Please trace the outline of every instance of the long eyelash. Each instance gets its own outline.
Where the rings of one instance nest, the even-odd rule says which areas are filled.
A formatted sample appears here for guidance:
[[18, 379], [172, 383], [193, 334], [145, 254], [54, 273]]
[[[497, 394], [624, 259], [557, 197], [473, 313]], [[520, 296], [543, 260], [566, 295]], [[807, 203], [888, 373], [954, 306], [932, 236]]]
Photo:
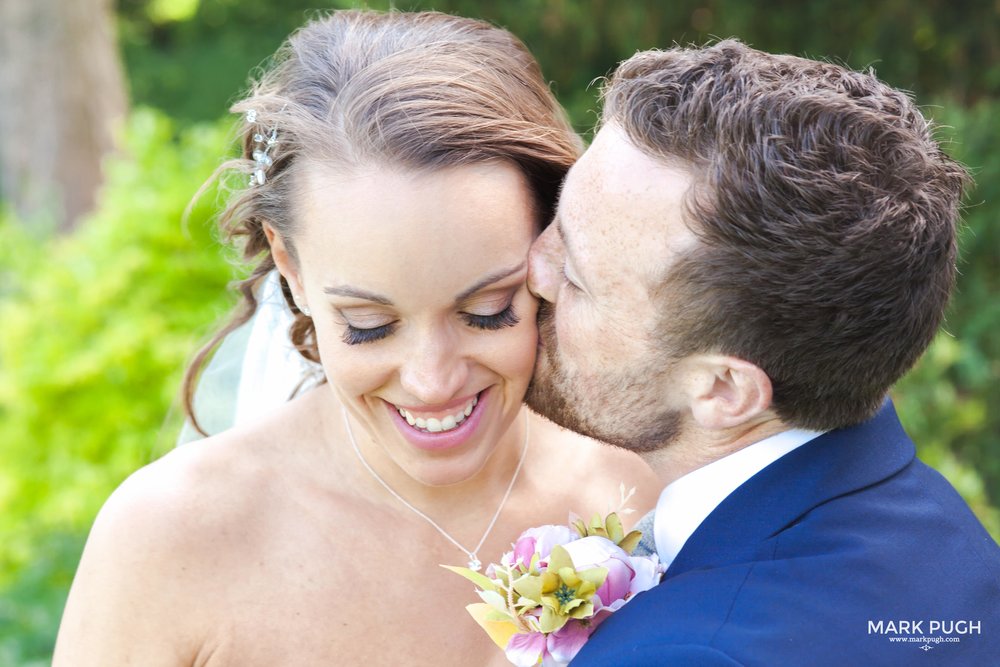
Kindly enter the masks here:
[[521, 321], [513, 309], [513, 304], [509, 304], [503, 311], [489, 316], [470, 314], [462, 314], [468, 324], [473, 327], [486, 330], [496, 330], [517, 325]]
[[375, 342], [383, 339], [392, 333], [393, 327], [391, 324], [381, 326], [372, 328], [357, 328], [347, 324], [342, 338], [343, 342], [349, 345], [354, 345]]
[[[475, 328], [486, 330], [497, 330], [517, 325], [520, 321], [511, 304], [501, 312], [491, 315], [462, 314], [467, 324]], [[342, 339], [345, 344], [354, 345], [376, 342], [385, 338], [391, 334], [394, 328], [392, 324], [371, 328], [358, 328], [350, 325], [346, 325]]]

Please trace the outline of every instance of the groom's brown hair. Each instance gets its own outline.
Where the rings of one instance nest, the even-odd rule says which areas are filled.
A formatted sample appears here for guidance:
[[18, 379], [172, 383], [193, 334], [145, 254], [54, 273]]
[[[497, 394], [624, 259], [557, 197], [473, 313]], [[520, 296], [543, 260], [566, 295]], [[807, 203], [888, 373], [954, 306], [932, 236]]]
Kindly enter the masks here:
[[644, 52], [622, 63], [604, 88], [604, 121], [619, 124], [637, 148], [655, 158], [685, 165], [696, 180], [686, 203], [686, 221], [702, 243], [663, 275], [661, 333], [671, 355], [719, 352], [748, 360], [765, 370], [773, 383], [775, 411], [789, 424], [826, 430], [864, 421], [877, 410], [891, 385], [919, 358], [939, 328], [955, 277], [956, 227], [967, 171], [941, 151], [931, 127], [907, 95], [866, 74], [833, 64], [757, 51], [731, 39], [708, 47]]

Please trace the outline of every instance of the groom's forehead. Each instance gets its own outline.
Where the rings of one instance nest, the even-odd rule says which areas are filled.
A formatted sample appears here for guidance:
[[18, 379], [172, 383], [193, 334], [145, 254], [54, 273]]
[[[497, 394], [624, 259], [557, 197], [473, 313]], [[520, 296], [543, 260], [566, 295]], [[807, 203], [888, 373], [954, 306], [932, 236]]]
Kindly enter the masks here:
[[616, 213], [616, 207], [600, 199], [601, 193], [597, 188], [583, 187], [576, 197], [572, 186], [566, 190], [568, 195], [560, 205], [553, 223], [561, 240], [563, 260], [567, 273], [578, 275], [593, 292], [594, 297], [610, 290], [619, 290], [624, 282], [634, 282], [646, 264], [648, 248], [644, 248], [637, 244], [635, 236], [639, 229], [634, 220], [625, 219]]
[[692, 183], [692, 174], [685, 165], [652, 157], [636, 147], [621, 128], [611, 124], [604, 127], [584, 154], [567, 175], [560, 198], [557, 215], [565, 247], [576, 254], [583, 273], [588, 270], [588, 263], [600, 262], [602, 272], [613, 271], [642, 276], [647, 280], [657, 280], [664, 262], [689, 250], [695, 239], [684, 220], [684, 203]]
[[575, 234], [587, 235], [605, 232], [605, 219], [609, 210], [619, 206], [614, 193], [622, 179], [614, 173], [619, 166], [611, 161], [614, 156], [605, 154], [609, 152], [602, 147], [606, 144], [599, 136], [569, 171], [563, 185], [558, 204], [557, 216], [563, 224], [564, 238], [570, 243], [569, 237]]
[[642, 231], [634, 226], [636, 209], [643, 206], [654, 189], [642, 179], [638, 172], [644, 165], [636, 161], [646, 159], [627, 141], [623, 132], [612, 125], [601, 130], [591, 145], [569, 171], [563, 185], [558, 205], [558, 213], [563, 222], [567, 236], [578, 234], [589, 236], [606, 234], [609, 238], [593, 240], [606, 244], [620, 233]]

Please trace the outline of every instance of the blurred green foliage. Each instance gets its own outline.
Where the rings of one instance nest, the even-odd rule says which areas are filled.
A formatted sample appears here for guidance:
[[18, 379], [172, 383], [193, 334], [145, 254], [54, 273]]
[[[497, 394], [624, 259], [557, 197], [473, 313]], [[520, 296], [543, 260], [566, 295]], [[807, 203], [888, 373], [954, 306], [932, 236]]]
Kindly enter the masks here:
[[218, 126], [201, 125], [176, 134], [171, 121], [158, 112], [140, 111], [133, 113], [125, 138], [125, 154], [107, 164], [107, 181], [98, 209], [71, 236], [33, 239], [8, 219], [0, 224], [0, 323], [0, 444], [4, 461], [0, 470], [0, 665], [16, 665], [46, 657], [87, 527], [110, 492], [127, 475], [173, 445], [179, 419], [174, 405], [181, 372], [197, 343], [232, 304], [225, 287], [234, 274], [213, 239], [208, 221], [216, 207], [213, 192], [199, 199], [185, 228], [180, 220], [187, 203], [227, 150], [227, 133]]
[[[295, 0], [119, 0], [120, 35], [134, 101], [143, 109], [133, 112], [125, 133], [125, 152], [108, 164], [108, 180], [97, 211], [68, 237], [32, 237], [7, 216], [0, 224], [0, 665], [47, 665], [61, 608], [89, 525], [104, 499], [126, 475], [172, 446], [180, 422], [176, 396], [184, 363], [233, 302], [224, 287], [234, 274], [209, 229], [219, 194], [213, 189], [199, 199], [186, 226], [180, 222], [187, 202], [233, 145], [218, 118], [245, 85], [248, 76], [313, 9], [354, 4]], [[615, 3], [604, 0], [437, 1], [394, 2], [399, 9], [430, 8], [489, 19], [516, 32], [538, 56], [578, 128], [586, 132], [596, 120], [592, 80], [638, 49], [735, 35], [760, 48], [834, 59], [855, 67], [874, 66], [885, 81], [914, 91], [939, 123], [950, 152], [972, 169], [978, 185], [968, 196], [960, 278], [946, 328], [917, 367], [893, 391], [901, 417], [918, 444], [922, 458], [943, 472], [967, 499], [995, 537], [1000, 537], [1000, 458], [993, 456], [1000, 427], [1000, 238], [996, 220], [1000, 195], [1000, 74], [1000, 10], [994, 2], [772, 2], [766, 10], [735, 0]]]
[[267, 59], [288, 33], [319, 11], [364, 5], [373, 9], [434, 10], [486, 19], [511, 30], [531, 47], [580, 130], [593, 126], [593, 93], [588, 84], [637, 50], [735, 36], [760, 49], [834, 60], [856, 68], [875, 67], [882, 79], [915, 93], [919, 99], [944, 98], [966, 105], [1000, 95], [1000, 7], [992, 0], [886, 0], [875, 2], [773, 0], [765, 4], [733, 0], [638, 0], [627, 2], [596, 0], [374, 0], [364, 3], [341, 0], [204, 0], [181, 0], [183, 21], [165, 19], [148, 0], [118, 0], [122, 43], [134, 100], [167, 109], [173, 117], [194, 120], [216, 118], [247, 82], [247, 72]]
[[984, 521], [995, 537], [1000, 538], [1000, 459], [995, 455], [1000, 425], [1000, 298], [1000, 226], [997, 219], [1000, 208], [1000, 156], [994, 148], [1000, 144], [1000, 104], [983, 100], [968, 110], [949, 102], [925, 109], [941, 126], [939, 133], [951, 155], [968, 166], [977, 184], [967, 197], [961, 238], [960, 275], [945, 327], [916, 368], [898, 385], [894, 393], [903, 422], [917, 443], [921, 457], [948, 477]]

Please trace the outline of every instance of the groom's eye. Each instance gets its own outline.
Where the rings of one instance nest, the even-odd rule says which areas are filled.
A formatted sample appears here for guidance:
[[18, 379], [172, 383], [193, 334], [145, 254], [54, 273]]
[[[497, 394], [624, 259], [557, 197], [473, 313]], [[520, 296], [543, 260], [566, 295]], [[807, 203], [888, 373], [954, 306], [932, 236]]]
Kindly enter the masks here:
[[580, 291], [581, 289], [569, 276], [566, 271], [566, 266], [564, 262], [562, 269], [563, 281], [574, 290]]

